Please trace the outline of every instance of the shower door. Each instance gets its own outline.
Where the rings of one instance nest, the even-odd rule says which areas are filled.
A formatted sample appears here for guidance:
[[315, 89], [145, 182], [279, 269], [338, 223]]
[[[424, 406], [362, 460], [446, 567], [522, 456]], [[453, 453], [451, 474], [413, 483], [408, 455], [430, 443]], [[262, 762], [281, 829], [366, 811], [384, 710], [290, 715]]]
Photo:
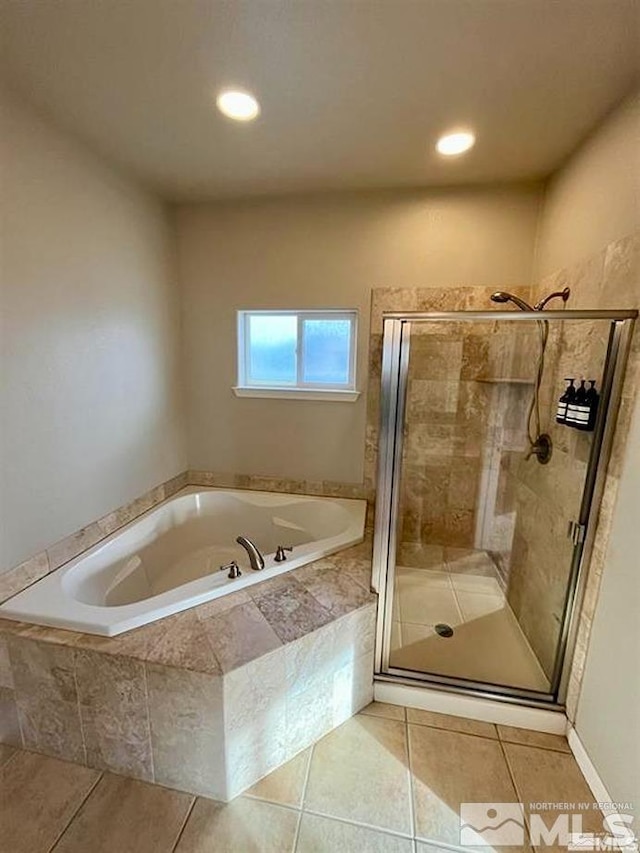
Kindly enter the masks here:
[[[549, 704], [561, 703], [575, 625], [575, 613], [597, 512], [631, 327], [633, 312], [499, 312], [387, 315], [384, 321], [380, 447], [373, 576], [381, 596], [378, 629], [377, 670], [381, 676], [428, 681], [450, 688]], [[570, 377], [578, 388], [593, 379], [600, 398], [589, 430], [556, 422], [557, 405]], [[549, 437], [550, 458], [539, 458], [534, 445], [541, 433]]]

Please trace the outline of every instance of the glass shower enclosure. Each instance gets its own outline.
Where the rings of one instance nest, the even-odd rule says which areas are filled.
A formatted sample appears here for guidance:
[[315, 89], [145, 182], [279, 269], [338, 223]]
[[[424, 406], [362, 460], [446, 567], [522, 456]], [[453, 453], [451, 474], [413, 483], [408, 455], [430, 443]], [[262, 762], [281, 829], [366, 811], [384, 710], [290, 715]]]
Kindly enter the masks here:
[[[432, 686], [546, 707], [563, 704], [586, 569], [593, 540], [635, 312], [561, 310], [385, 314], [384, 319], [380, 431], [374, 551], [374, 584], [380, 595], [376, 656], [377, 677]], [[566, 406], [557, 402], [572, 380], [578, 395], [568, 394], [575, 419], [566, 421]]]

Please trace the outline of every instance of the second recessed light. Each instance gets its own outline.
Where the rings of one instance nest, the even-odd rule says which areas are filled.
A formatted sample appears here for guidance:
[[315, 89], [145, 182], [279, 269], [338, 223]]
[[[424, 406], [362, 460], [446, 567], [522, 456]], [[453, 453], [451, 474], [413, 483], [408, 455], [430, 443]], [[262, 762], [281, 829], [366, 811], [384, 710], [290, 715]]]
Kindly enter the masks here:
[[455, 156], [464, 153], [472, 148], [475, 143], [475, 135], [469, 131], [458, 131], [446, 134], [440, 137], [436, 145], [436, 149], [441, 155], [448, 156]]
[[227, 89], [220, 92], [216, 99], [216, 104], [219, 110], [227, 117], [237, 121], [250, 121], [256, 118], [260, 112], [260, 107], [256, 98], [247, 91]]

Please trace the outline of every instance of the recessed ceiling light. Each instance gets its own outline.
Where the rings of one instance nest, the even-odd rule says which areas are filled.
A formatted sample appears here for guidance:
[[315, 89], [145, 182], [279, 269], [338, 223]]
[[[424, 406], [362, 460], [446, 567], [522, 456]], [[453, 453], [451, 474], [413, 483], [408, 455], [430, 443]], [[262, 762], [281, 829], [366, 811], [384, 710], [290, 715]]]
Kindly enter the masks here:
[[216, 104], [218, 108], [225, 116], [238, 121], [249, 121], [254, 119], [260, 114], [260, 107], [256, 98], [248, 92], [239, 90], [229, 90], [220, 91], [216, 99]]
[[445, 156], [455, 156], [463, 153], [472, 148], [475, 143], [475, 135], [469, 131], [458, 131], [446, 134], [440, 137], [436, 145], [437, 152]]

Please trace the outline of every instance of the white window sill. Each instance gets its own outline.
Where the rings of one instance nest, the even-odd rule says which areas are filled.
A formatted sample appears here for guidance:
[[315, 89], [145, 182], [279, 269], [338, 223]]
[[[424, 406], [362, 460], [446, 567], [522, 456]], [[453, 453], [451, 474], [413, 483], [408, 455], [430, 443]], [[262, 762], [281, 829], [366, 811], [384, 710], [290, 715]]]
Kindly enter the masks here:
[[334, 389], [328, 390], [319, 389], [285, 388], [263, 388], [234, 386], [233, 391], [236, 397], [296, 399], [349, 402], [355, 402], [360, 396], [360, 392], [352, 390], [338, 390]]

